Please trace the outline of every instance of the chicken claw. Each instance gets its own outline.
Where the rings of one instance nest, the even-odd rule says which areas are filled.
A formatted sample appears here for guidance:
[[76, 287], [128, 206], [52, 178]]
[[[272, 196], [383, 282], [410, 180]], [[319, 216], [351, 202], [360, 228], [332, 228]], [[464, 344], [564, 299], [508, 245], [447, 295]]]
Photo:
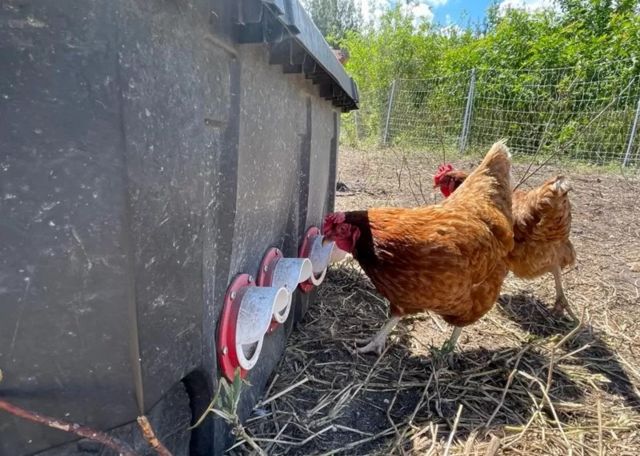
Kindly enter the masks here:
[[446, 354], [450, 353], [455, 349], [457, 342], [463, 328], [455, 326], [453, 331], [449, 339], [445, 341], [440, 350], [439, 349], [440, 354]]
[[357, 348], [356, 352], [361, 354], [366, 353], [376, 353], [378, 356], [381, 355], [386, 345], [386, 340], [381, 340], [377, 338], [373, 338], [366, 346]]
[[[374, 352], [380, 355], [384, 349], [388, 336], [393, 329], [397, 324], [402, 317], [396, 316], [391, 317], [372, 339], [368, 340], [368, 344], [366, 346], [355, 349], [357, 353], [369, 353]], [[363, 342], [367, 342], [366, 338]]]
[[556, 298], [555, 304], [552, 310], [552, 314], [558, 318], [562, 317], [564, 315], [565, 311], [569, 317], [575, 321], [579, 320], [578, 319], [571, 309], [567, 299], [563, 294], [559, 294]]
[[555, 267], [552, 272], [554, 277], [555, 282], [556, 300], [552, 312], [553, 315], [558, 318], [562, 317], [565, 311], [569, 316], [569, 317], [575, 321], [578, 321], [578, 319], [573, 312], [570, 307], [567, 299], [564, 293], [562, 282], [562, 275], [560, 267]]

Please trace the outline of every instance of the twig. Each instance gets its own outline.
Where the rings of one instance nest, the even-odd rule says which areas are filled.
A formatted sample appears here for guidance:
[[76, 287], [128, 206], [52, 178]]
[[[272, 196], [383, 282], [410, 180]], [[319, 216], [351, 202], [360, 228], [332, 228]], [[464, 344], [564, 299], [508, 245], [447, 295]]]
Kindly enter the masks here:
[[[386, 413], [387, 419], [394, 428], [397, 436], [400, 440], [400, 434], [398, 429], [395, 423], [391, 417], [391, 411], [394, 405], [398, 395], [400, 391], [400, 388], [396, 388], [395, 393], [387, 409]], [[401, 384], [406, 368], [406, 366], [403, 366], [402, 370], [396, 384]]]
[[335, 449], [328, 452], [323, 453], [319, 456], [330, 456], [335, 454], [340, 453], [346, 450], [352, 449], [365, 443], [373, 441], [386, 436], [395, 432], [393, 426], [372, 436], [356, 441], [350, 443], [341, 448]]
[[242, 425], [239, 420], [234, 427], [235, 434], [245, 440], [249, 445], [255, 451], [261, 456], [267, 456], [267, 453], [256, 443], [252, 437], [250, 437]]
[[456, 415], [452, 429], [447, 442], [444, 454], [444, 456], [448, 456], [450, 449], [459, 421], [462, 412], [463, 406], [464, 405], [460, 404]]
[[544, 398], [547, 402], [554, 418], [556, 422], [558, 428], [568, 448], [571, 452], [572, 448], [571, 445], [564, 431], [560, 420], [556, 412], [552, 402], [547, 392], [547, 389], [538, 378], [536, 378], [525, 372], [519, 371], [522, 376], [537, 383], [540, 388]]
[[494, 456], [497, 452], [500, 446], [500, 438], [494, 435], [491, 440], [487, 448], [484, 456]]
[[[278, 440], [284, 432], [288, 427], [291, 422], [291, 418], [284, 426], [282, 426], [275, 436], [273, 440]], [[268, 447], [264, 451], [268, 454], [270, 454], [271, 449], [275, 443], [270, 443]], [[274, 423], [277, 423], [277, 421], [274, 417]]]
[[286, 394], [296, 388], [302, 385], [308, 381], [309, 381], [309, 377], [305, 377], [305, 378], [279, 392], [267, 399], [258, 404], [260, 405], [258, 406], [263, 406]]
[[570, 339], [578, 332], [583, 328], [584, 314], [584, 310], [579, 323], [567, 334], [553, 347], [554, 350], [559, 348]]
[[415, 407], [408, 421], [408, 425], [409, 425], [397, 439], [394, 446], [400, 446], [402, 440], [406, 435], [409, 430], [409, 426], [412, 426], [416, 416], [418, 412], [424, 403], [425, 397], [426, 397], [435, 374], [434, 374], [433, 370], [426, 384], [425, 385], [420, 398]]
[[527, 350], [530, 346], [525, 346], [519, 353], [517, 357], [513, 368], [511, 372], [508, 377], [507, 382], [503, 390], [501, 398], [490, 417], [488, 419], [484, 426], [488, 429], [491, 423], [497, 414], [504, 404], [508, 391], [518, 370], [519, 363], [523, 355]]
[[432, 442], [427, 452], [427, 455], [431, 455], [435, 451], [438, 440], [437, 438], [438, 434], [438, 424], [435, 425], [435, 427], [430, 423], [429, 427], [431, 431], [431, 440]]
[[599, 456], [603, 456], [604, 455], [603, 448], [603, 427], [602, 422], [601, 401], [598, 397], [597, 406], [598, 429], [598, 454]]
[[477, 436], [478, 432], [477, 430], [473, 430], [470, 435], [469, 435], [465, 444], [463, 456], [468, 456], [470, 455], [475, 443]]
[[99, 443], [115, 451], [124, 456], [137, 456], [131, 446], [122, 440], [112, 437], [107, 434], [79, 424], [57, 419], [21, 408], [10, 403], [0, 398], [0, 409], [20, 418], [66, 432], [73, 434], [79, 437], [88, 439]]
[[354, 433], [365, 436], [370, 437], [374, 435], [370, 432], [366, 432], [346, 426], [338, 424], [336, 424], [332, 426], [336, 429]]
[[143, 436], [148, 443], [156, 452], [160, 456], [172, 456], [172, 454], [162, 443], [156, 436], [150, 423], [148, 419], [145, 415], [140, 415], [137, 419], [138, 424], [142, 431]]
[[335, 430], [335, 429], [334, 425], [329, 425], [319, 431], [316, 432], [297, 444], [297, 446], [303, 446], [305, 445], [317, 437], [329, 431], [330, 430]]

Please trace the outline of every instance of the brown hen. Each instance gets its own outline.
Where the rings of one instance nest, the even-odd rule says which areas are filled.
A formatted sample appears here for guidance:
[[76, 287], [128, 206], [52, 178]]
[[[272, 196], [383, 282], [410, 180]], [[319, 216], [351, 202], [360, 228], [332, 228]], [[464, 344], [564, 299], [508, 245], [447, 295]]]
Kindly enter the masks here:
[[431, 310], [456, 327], [445, 348], [451, 350], [454, 346], [462, 327], [473, 323], [489, 311], [495, 302], [507, 272], [506, 257], [513, 247], [513, 230], [510, 155], [504, 143], [500, 142], [493, 146], [477, 169], [467, 177], [467, 184], [454, 195], [439, 205], [415, 208], [374, 208], [363, 211], [341, 212], [326, 215], [323, 230], [326, 239], [335, 241], [338, 248], [353, 254], [378, 291], [390, 302], [391, 318], [360, 352], [382, 352], [389, 333], [403, 316]]
[[[532, 279], [551, 272], [555, 280], [556, 298], [553, 312], [560, 315], [565, 310], [572, 318], [576, 318], [568, 304], [562, 285], [562, 269], [574, 265], [576, 258], [576, 252], [569, 238], [571, 226], [571, 207], [568, 194], [571, 188], [565, 176], [557, 176], [546, 181], [540, 186], [529, 191], [515, 190], [513, 194], [514, 239], [515, 245], [507, 258], [509, 269], [519, 278]], [[467, 174], [448, 165], [442, 165], [434, 178], [434, 185], [439, 188], [445, 197], [450, 195], [467, 180]]]

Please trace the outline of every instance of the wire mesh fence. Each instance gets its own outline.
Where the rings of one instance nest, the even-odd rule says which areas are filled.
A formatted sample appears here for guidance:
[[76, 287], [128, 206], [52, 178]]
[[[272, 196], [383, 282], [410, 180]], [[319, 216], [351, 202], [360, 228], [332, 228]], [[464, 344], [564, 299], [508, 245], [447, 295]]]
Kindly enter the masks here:
[[499, 138], [507, 138], [514, 154], [546, 156], [604, 165], [614, 164], [640, 169], [640, 79], [631, 65], [622, 62], [597, 65], [586, 68], [568, 68], [528, 70], [480, 69], [444, 77], [415, 80], [395, 80], [389, 89], [361, 94], [361, 109], [343, 119], [343, 141], [348, 143], [379, 142], [386, 145], [456, 151], [484, 150]]
[[360, 93], [360, 104], [359, 109], [342, 115], [342, 120], [341, 141], [345, 142], [352, 145], [356, 144], [379, 143], [381, 132], [384, 128], [382, 123], [389, 106], [388, 89], [369, 91]]

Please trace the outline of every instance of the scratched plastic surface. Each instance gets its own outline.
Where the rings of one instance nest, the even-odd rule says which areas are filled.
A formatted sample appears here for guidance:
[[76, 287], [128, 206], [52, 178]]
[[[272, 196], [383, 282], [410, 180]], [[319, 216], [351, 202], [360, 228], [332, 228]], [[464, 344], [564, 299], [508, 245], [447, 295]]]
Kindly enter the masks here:
[[[4, 372], [0, 393], [22, 406], [55, 417], [64, 417], [102, 430], [120, 428], [160, 403], [183, 381], [197, 410], [208, 406], [208, 390], [217, 386], [216, 328], [229, 279], [240, 273], [254, 274], [266, 248], [277, 245], [285, 257], [296, 257], [302, 236], [309, 226], [319, 226], [325, 213], [332, 210], [341, 108], [352, 106], [358, 92], [318, 32], [294, 1], [272, 2], [286, 5], [291, 28], [277, 30], [282, 40], [267, 46], [261, 34], [282, 19], [259, 1], [228, 0], [168, 2], [77, 0], [36, 1], [23, 0], [0, 6], [0, 274], [0, 368]], [[36, 454], [82, 454], [71, 435], [0, 414], [0, 455], [17, 456]], [[289, 319], [263, 340], [260, 356], [250, 374], [238, 408], [241, 417], [247, 416], [280, 359], [292, 324], [302, 318], [313, 294], [294, 293]], [[193, 448], [203, 448], [201, 455], [222, 454], [229, 432], [218, 422], [195, 429]], [[236, 23], [239, 4], [245, 13], [255, 6], [255, 22]], [[304, 66], [291, 65], [293, 44], [304, 49]], [[276, 313], [286, 311], [284, 298], [276, 300]], [[190, 401], [182, 401], [180, 412], [190, 413]], [[270, 316], [263, 312], [260, 324]]]

